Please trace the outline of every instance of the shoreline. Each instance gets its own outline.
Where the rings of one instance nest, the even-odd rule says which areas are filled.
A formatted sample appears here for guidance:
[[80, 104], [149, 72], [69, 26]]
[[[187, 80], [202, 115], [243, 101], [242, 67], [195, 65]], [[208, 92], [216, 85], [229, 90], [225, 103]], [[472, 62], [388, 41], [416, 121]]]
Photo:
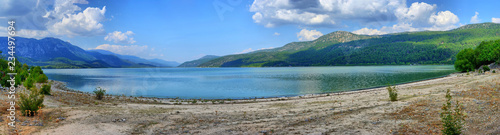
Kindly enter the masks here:
[[[343, 91], [322, 93], [299, 95], [284, 96], [266, 97], [247, 98], [239, 99], [233, 99], [229, 98], [223, 99], [205, 99], [201, 98], [195, 99], [172, 98], [154, 97], [133, 96], [106, 94], [112, 98], [121, 97], [125, 97], [131, 99], [136, 99], [150, 101], [159, 101], [154, 103], [172, 105], [187, 105], [208, 104], [221, 104], [221, 102], [225, 104], [228, 103], [233, 104], [265, 102], [279, 101], [288, 100], [293, 100], [313, 98], [324, 97], [328, 96], [341, 95], [361, 93], [375, 91], [385, 90], [386, 86], [379, 86], [375, 87], [366, 88]], [[403, 83], [396, 84], [392, 85], [398, 87], [410, 85], [415, 85], [422, 82], [431, 81], [439, 81], [437, 80], [462, 74], [463, 73], [456, 72], [450, 74], [432, 78], [424, 79]], [[93, 93], [76, 90], [66, 87], [66, 82], [59, 81], [53, 80], [48, 80], [56, 84], [52, 87], [58, 88], [54, 90], [77, 93], [94, 95]], [[196, 103], [192, 103], [194, 99], [197, 101]], [[178, 101], [182, 104], [178, 104], [178, 102], [171, 102], [173, 101]], [[213, 101], [220, 102], [218, 103], [214, 103]], [[205, 102], [198, 102], [199, 101], [207, 101]]]
[[[245, 100], [217, 101], [213, 103], [199, 101], [195, 103], [191, 100], [179, 101], [172, 100], [153, 101], [158, 98], [144, 98], [121, 96], [107, 96], [102, 100], [96, 100], [94, 95], [82, 92], [72, 92], [55, 88], [56, 84], [62, 84], [62, 82], [53, 82], [51, 96], [45, 96], [43, 116], [31, 117], [20, 116], [20, 123], [27, 123], [28, 125], [19, 125], [19, 131], [23, 134], [52, 134], [56, 135], [75, 134], [103, 135], [112, 134], [273, 134], [437, 134], [441, 133], [439, 113], [445, 100], [444, 95], [447, 89], [451, 90], [453, 98], [463, 104], [468, 115], [465, 128], [463, 134], [477, 134], [500, 133], [500, 115], [499, 104], [500, 73], [487, 73], [483, 74], [473, 73], [469, 75], [462, 73], [456, 73], [444, 77], [403, 84], [395, 85], [398, 92], [398, 101], [391, 102], [385, 87], [337, 93], [307, 95], [300, 97], [287, 97]], [[43, 126], [30, 126], [35, 120], [43, 121]], [[2, 121], [5, 128], [7, 121]], [[37, 88], [43, 84], [36, 84]]]

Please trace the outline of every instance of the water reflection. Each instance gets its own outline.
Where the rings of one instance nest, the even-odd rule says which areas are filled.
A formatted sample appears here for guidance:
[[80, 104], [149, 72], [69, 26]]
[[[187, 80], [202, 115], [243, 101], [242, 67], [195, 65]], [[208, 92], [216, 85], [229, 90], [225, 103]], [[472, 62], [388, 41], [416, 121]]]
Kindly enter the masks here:
[[317, 93], [334, 92], [384, 86], [388, 83], [403, 83], [442, 76], [455, 72], [452, 66], [361, 66], [357, 67], [315, 67], [259, 68], [136, 68], [76, 69], [43, 69], [49, 79], [67, 82], [68, 86], [73, 89], [90, 92], [99, 86], [105, 88], [111, 94], [139, 96], [194, 98], [207, 98], [211, 99], [234, 98], [264, 97], [285, 96], [299, 95]]

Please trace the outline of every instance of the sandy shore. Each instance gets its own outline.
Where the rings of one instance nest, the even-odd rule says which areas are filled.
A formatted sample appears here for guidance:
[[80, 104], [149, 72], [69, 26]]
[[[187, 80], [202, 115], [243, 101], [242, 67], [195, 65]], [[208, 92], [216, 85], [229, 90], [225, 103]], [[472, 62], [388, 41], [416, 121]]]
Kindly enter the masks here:
[[[195, 104], [190, 100], [127, 97], [121, 96], [108, 96], [102, 101], [95, 100], [92, 95], [83, 93], [65, 91], [59, 82], [52, 82], [53, 96], [45, 96], [45, 103], [44, 114], [38, 118], [30, 117], [21, 117], [20, 122], [37, 120], [45, 122], [43, 126], [19, 126], [19, 132], [26, 134], [59, 134], [63, 135], [70, 134], [201, 134], [431, 134], [440, 133], [439, 112], [444, 100], [445, 91], [450, 88], [455, 98], [465, 105], [465, 110], [468, 114], [464, 128], [464, 134], [500, 134], [499, 95], [500, 73], [493, 73], [479, 74], [475, 73], [470, 75], [462, 74], [454, 74], [441, 78], [399, 85], [396, 86], [399, 92], [399, 101], [389, 102], [386, 88], [379, 88], [348, 92], [329, 94], [320, 94], [292, 97], [239, 100], [197, 100]], [[2, 124], [3, 133], [9, 131], [5, 120]], [[4, 120], [7, 115], [2, 112]]]

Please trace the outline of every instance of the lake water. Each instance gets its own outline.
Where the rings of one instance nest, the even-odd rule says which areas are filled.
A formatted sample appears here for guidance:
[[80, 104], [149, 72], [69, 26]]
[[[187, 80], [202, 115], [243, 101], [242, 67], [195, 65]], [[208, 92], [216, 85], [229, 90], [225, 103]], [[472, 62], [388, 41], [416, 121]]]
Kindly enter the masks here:
[[224, 99], [231, 98], [236, 99], [262, 97], [290, 96], [321, 93], [346, 91], [384, 86], [388, 83], [404, 83], [444, 76], [457, 71], [451, 66], [341, 66], [339, 67], [291, 67], [269, 68], [111, 68], [89, 69], [42, 69], [49, 79], [66, 82], [68, 87], [73, 89], [87, 92], [91, 92], [97, 87], [105, 88], [109, 94], [154, 97], [158, 97], [194, 99], [202, 98], [205, 99]]

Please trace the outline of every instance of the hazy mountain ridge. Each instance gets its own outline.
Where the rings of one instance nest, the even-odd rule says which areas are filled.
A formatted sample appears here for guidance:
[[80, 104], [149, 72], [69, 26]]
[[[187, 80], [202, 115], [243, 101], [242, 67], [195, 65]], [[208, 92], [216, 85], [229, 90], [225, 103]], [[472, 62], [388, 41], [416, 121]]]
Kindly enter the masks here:
[[187, 61], [178, 66], [179, 67], [196, 67], [203, 63], [207, 62], [214, 59], [221, 57], [222, 56], [209, 55], [207, 55], [195, 60], [189, 61]]
[[118, 54], [105, 50], [96, 49], [94, 50], [88, 50], [88, 52], [97, 52], [102, 54], [111, 55], [115, 56], [121, 59], [129, 61], [135, 63], [140, 63], [145, 64], [152, 65], [160, 67], [175, 67], [181, 64], [174, 61], [166, 61], [159, 59], [146, 59], [135, 56], [129, 55], [122, 55]]
[[[165, 67], [162, 63], [158, 63], [146, 61], [145, 63], [138, 63], [125, 59], [120, 58], [117, 54], [111, 53], [103, 53], [95, 51], [86, 51], [77, 46], [71, 44], [71, 43], [63, 41], [59, 39], [50, 37], [41, 39], [36, 39], [19, 37], [15, 37], [16, 48], [15, 49], [15, 57], [22, 63], [26, 63], [29, 65], [43, 66], [45, 68], [94, 68], [117, 67], [159, 67], [157, 66]], [[0, 51], [2, 51], [2, 56], [7, 56], [8, 48], [7, 42], [0, 42]], [[7, 41], [6, 37], [0, 37]]]
[[202, 67], [244, 67], [248, 66], [252, 67], [273, 66], [319, 66], [342, 65], [376, 65], [399, 64], [451, 64], [455, 61], [455, 56], [460, 49], [475, 47], [482, 41], [500, 39], [500, 24], [490, 23], [481, 23], [479, 24], [472, 24], [463, 26], [459, 28], [447, 31], [432, 31], [410, 32], [397, 33], [377, 36], [357, 35], [349, 32], [341, 31], [334, 32], [324, 35], [313, 41], [299, 42], [295, 42], [289, 43], [281, 47], [264, 51], [253, 52], [249, 53], [224, 56], [199, 65]]

